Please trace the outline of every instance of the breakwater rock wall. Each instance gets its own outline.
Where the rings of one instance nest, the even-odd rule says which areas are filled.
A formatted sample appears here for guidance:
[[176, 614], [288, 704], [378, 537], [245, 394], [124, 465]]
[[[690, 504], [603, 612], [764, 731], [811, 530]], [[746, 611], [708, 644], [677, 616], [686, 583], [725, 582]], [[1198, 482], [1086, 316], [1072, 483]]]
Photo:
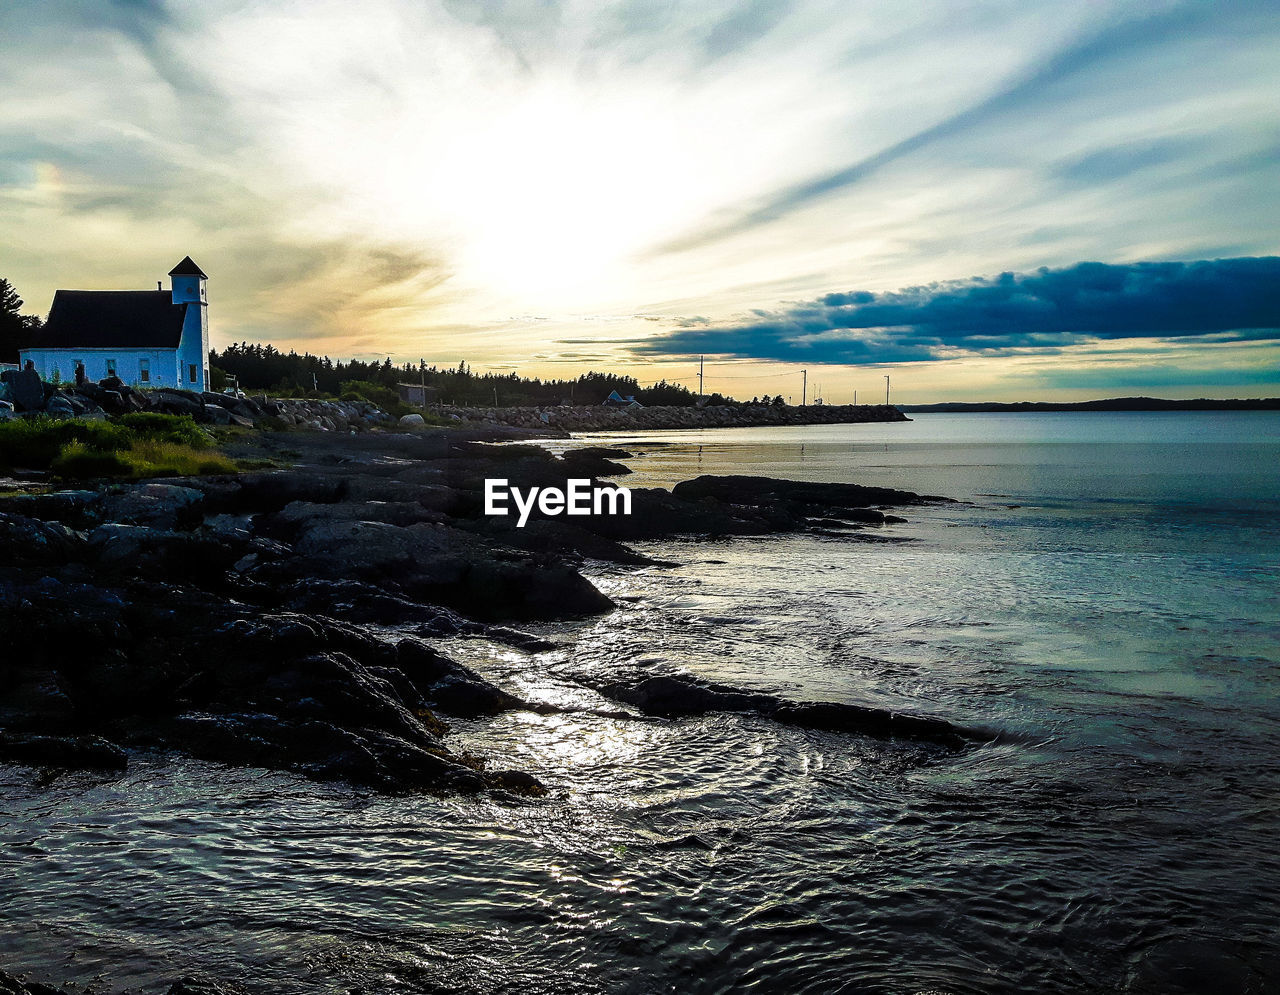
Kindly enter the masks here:
[[615, 408], [600, 406], [568, 406], [485, 408], [439, 405], [431, 407], [433, 413], [471, 424], [497, 424], [528, 428], [556, 428], [568, 431], [612, 431], [738, 427], [904, 421], [910, 420], [895, 407], [883, 405], [840, 405], [804, 406], [764, 405], [666, 406]]

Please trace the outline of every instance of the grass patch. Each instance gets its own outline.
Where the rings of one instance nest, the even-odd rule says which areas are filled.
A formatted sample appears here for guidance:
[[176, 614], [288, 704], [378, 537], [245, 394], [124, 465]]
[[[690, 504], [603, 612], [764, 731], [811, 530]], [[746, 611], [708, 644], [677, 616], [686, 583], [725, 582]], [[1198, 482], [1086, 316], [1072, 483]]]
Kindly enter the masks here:
[[213, 449], [214, 440], [189, 417], [146, 412], [125, 415], [111, 421], [55, 420], [43, 417], [13, 419], [0, 423], [0, 467], [7, 469], [49, 470], [62, 479], [129, 478], [234, 473], [239, 469], [234, 461]]
[[234, 461], [220, 453], [197, 449], [187, 444], [155, 440], [141, 440], [133, 444], [130, 450], [119, 455], [132, 469], [132, 477], [172, 476], [186, 476], [235, 473], [238, 469]]
[[194, 449], [211, 449], [214, 439], [188, 415], [175, 415], [156, 412], [137, 412], [119, 416], [113, 422], [131, 431], [138, 438], [181, 444]]
[[92, 449], [80, 442], [69, 443], [51, 463], [49, 469], [60, 478], [80, 480], [108, 477], [142, 478], [236, 473], [239, 468], [235, 462], [222, 454], [178, 443], [144, 439], [134, 441], [129, 448], [121, 451], [100, 451]]
[[119, 452], [96, 450], [79, 441], [73, 441], [64, 446], [59, 455], [51, 461], [49, 468], [59, 477], [78, 480], [103, 477], [133, 476], [133, 468]]
[[126, 429], [108, 422], [75, 420], [54, 420], [42, 416], [34, 418], [16, 418], [0, 423], [0, 465], [7, 468], [48, 469], [68, 444], [79, 443], [84, 449], [99, 452], [112, 452], [129, 447], [133, 435]]

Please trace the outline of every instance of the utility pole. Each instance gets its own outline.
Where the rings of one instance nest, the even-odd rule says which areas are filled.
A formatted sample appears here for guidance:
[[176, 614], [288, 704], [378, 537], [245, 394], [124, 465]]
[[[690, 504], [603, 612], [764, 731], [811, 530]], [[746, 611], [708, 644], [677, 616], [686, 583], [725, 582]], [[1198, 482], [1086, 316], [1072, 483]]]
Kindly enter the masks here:
[[807, 368], [802, 371], [802, 406], [807, 406]]
[[856, 408], [857, 404], [857, 391], [855, 388], [853, 398], [853, 404]]
[[699, 395], [700, 399], [704, 395], [703, 382], [704, 356], [700, 355], [699, 372], [698, 376], [699, 382]]
[[885, 404], [887, 408], [890, 403], [889, 399], [890, 393], [890, 379], [889, 375], [885, 375], [884, 379], [886, 380], [886, 399]]

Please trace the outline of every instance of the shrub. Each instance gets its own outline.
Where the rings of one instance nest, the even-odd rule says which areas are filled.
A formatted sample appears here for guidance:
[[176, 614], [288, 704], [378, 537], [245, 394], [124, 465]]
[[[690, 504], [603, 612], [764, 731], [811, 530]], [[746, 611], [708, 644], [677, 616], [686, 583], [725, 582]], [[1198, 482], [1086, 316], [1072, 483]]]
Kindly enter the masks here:
[[136, 412], [118, 416], [116, 423], [132, 432], [138, 438], [176, 443], [198, 449], [208, 449], [214, 440], [188, 415], [175, 415], [156, 412]]
[[363, 400], [376, 405], [397, 418], [405, 414], [412, 413], [414, 409], [400, 400], [397, 390], [387, 386], [366, 381], [343, 381], [340, 390], [340, 396], [342, 400], [354, 401]]

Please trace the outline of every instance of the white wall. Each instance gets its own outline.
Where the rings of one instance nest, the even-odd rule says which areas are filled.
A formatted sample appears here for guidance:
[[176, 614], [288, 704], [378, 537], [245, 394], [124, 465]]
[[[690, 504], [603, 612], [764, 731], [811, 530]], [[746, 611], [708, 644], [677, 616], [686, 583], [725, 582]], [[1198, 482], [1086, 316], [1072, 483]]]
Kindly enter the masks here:
[[[189, 303], [179, 345], [177, 359], [179, 365], [178, 376], [184, 389], [200, 391], [206, 390], [209, 344], [206, 287], [206, 281], [196, 276], [173, 276], [172, 281], [172, 295], [175, 303]], [[195, 366], [196, 380], [191, 381], [191, 366]]]
[[[135, 386], [163, 386], [187, 389], [203, 389], [201, 386], [179, 381], [178, 350], [166, 349], [27, 349], [20, 352], [19, 366], [23, 367], [30, 358], [43, 380], [53, 381], [55, 369], [62, 382], [74, 382], [76, 361], [83, 361], [87, 379], [96, 382], [110, 375], [107, 361], [115, 360], [116, 375], [127, 384]], [[140, 377], [140, 360], [148, 361], [150, 378], [145, 384]]]

